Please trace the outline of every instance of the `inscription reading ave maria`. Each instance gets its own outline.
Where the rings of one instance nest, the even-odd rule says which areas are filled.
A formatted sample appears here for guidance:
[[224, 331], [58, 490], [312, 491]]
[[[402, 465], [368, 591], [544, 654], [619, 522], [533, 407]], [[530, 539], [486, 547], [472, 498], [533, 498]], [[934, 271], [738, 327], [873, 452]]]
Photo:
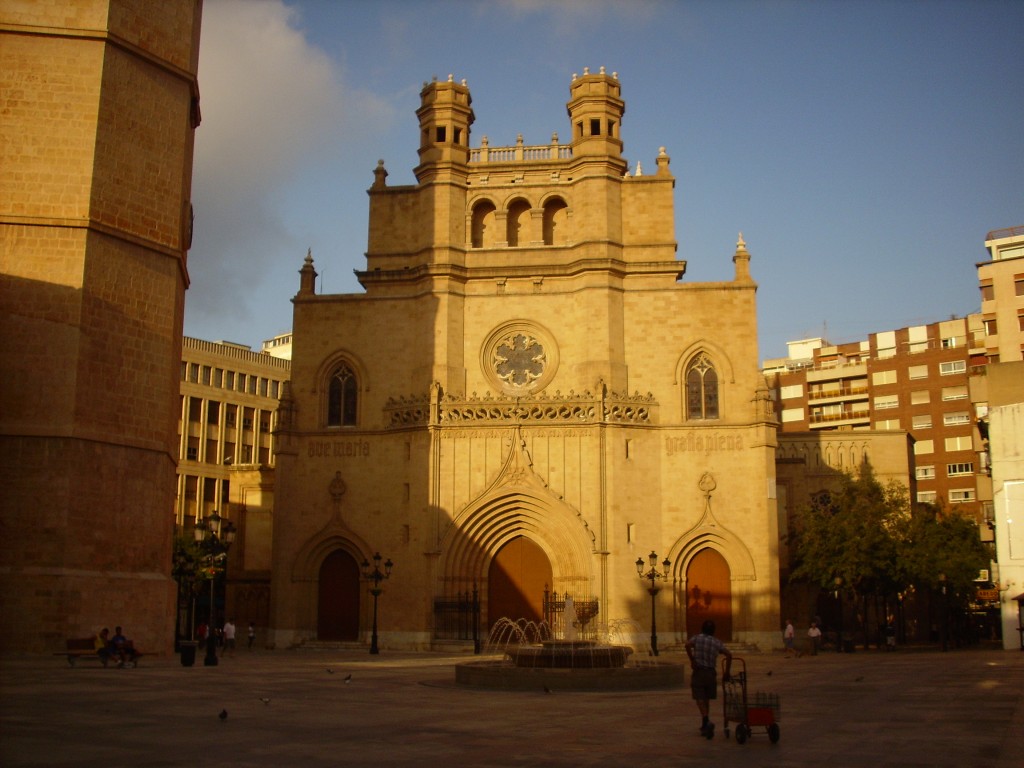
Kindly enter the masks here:
[[501, 380], [513, 387], [526, 387], [542, 375], [546, 361], [544, 349], [538, 340], [521, 333], [517, 333], [509, 337], [495, 347], [494, 354], [495, 371]]
[[370, 442], [363, 440], [353, 440], [339, 441], [310, 441], [307, 447], [308, 457], [366, 457], [370, 455]]

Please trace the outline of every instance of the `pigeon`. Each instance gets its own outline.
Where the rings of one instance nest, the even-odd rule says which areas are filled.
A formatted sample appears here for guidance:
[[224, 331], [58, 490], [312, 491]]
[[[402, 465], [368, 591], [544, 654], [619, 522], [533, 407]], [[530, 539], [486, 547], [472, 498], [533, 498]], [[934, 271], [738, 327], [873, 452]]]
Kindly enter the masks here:
[[344, 678], [344, 682], [347, 684], [351, 682], [352, 678], [352, 674], [350, 673]]
[[260, 697], [260, 700], [267, 706], [270, 702], [270, 698], [266, 697]]
[[225, 721], [227, 719], [228, 715], [227, 710], [223, 708], [218, 717], [221, 721]]

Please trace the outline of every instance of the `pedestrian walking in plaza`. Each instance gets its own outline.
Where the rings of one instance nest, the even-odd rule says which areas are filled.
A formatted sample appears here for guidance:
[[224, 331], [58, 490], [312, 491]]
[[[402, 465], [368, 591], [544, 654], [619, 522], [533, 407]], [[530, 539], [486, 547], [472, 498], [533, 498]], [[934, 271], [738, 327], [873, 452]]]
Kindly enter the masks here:
[[798, 657], [802, 654], [795, 649], [795, 630], [791, 619], [787, 619], [784, 631], [784, 655], [788, 657], [795, 654]]
[[223, 626], [223, 650], [222, 655], [233, 655], [235, 648], [236, 628], [232, 619], [228, 619]]
[[714, 735], [714, 723], [709, 720], [709, 701], [717, 698], [717, 659], [720, 654], [727, 658], [724, 676], [726, 680], [731, 679], [732, 654], [719, 639], [714, 637], [715, 622], [709, 619], [703, 622], [701, 633], [690, 638], [684, 645], [691, 664], [691, 691], [701, 716], [700, 734], [708, 739], [712, 739]]
[[812, 621], [807, 633], [812, 656], [817, 656], [822, 633], [816, 621]]

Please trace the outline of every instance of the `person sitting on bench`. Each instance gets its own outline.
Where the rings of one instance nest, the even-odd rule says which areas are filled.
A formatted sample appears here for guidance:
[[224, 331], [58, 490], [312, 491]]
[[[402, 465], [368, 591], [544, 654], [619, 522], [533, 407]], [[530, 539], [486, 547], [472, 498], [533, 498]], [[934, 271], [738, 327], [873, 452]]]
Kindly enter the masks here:
[[99, 657], [105, 668], [113, 657], [112, 645], [109, 636], [109, 629], [105, 627], [94, 637], [94, 647], [96, 655]]
[[121, 626], [115, 627], [115, 634], [110, 643], [110, 655], [118, 660], [118, 667], [123, 667], [126, 662], [134, 663], [136, 655], [132, 642], [125, 637]]

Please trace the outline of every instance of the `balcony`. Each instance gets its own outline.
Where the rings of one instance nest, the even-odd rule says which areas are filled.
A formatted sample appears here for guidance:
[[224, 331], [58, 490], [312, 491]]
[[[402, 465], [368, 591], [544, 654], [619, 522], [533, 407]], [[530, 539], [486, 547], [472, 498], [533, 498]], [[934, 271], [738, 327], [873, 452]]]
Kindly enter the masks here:
[[809, 417], [809, 424], [812, 429], [833, 428], [844, 426], [870, 426], [870, 412], [866, 409], [861, 410], [846, 410], [839, 412], [822, 413], [812, 411]]
[[556, 133], [552, 138], [551, 144], [547, 145], [524, 146], [520, 135], [515, 146], [509, 147], [489, 147], [487, 136], [483, 137], [480, 148], [470, 149], [470, 164], [532, 162], [572, 159], [572, 145], [559, 145]]
[[838, 388], [809, 388], [808, 393], [808, 402], [832, 402], [846, 400], [868, 400], [868, 388], [866, 384], [864, 385], [842, 385]]

